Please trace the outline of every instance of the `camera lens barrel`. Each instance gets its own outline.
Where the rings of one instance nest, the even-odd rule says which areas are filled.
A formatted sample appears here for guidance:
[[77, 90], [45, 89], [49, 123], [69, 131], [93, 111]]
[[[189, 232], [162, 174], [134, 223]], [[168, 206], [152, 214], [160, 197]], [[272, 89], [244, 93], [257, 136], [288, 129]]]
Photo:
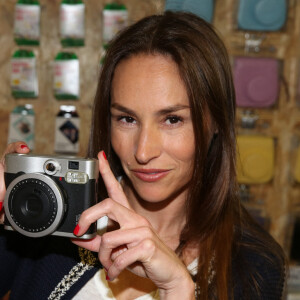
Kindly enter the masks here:
[[24, 174], [14, 179], [8, 187], [5, 198], [4, 205], [6, 217], [13, 228], [17, 231], [26, 236], [33, 237], [42, 237], [50, 234], [56, 230], [62, 220], [64, 211], [64, 199], [59, 187], [51, 178], [43, 174], [33, 173], [35, 174]]

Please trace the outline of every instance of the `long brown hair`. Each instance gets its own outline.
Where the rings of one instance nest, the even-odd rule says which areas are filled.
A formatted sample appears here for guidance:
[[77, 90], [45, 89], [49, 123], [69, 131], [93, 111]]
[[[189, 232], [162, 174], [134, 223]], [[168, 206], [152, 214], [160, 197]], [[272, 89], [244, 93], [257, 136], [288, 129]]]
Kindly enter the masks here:
[[[162, 15], [156, 15], [145, 18], [122, 31], [110, 44], [99, 80], [95, 101], [93, 120], [89, 149], [89, 156], [96, 157], [98, 150], [105, 150], [115, 175], [123, 175], [119, 160], [113, 151], [110, 141], [110, 106], [111, 86], [115, 68], [121, 60], [140, 53], [166, 55], [171, 57], [177, 65], [181, 76], [185, 84], [189, 98], [194, 129], [195, 141], [195, 158], [192, 178], [188, 197], [186, 203], [187, 222], [181, 233], [178, 253], [180, 254], [190, 242], [197, 243], [200, 255], [197, 274], [195, 278], [197, 285], [197, 299], [211, 299], [215, 296], [219, 299], [228, 299], [232, 294], [232, 281], [231, 277], [232, 257], [238, 236], [236, 228], [241, 228], [241, 211], [237, 194], [235, 167], [236, 154], [235, 125], [235, 97], [230, 64], [225, 46], [210, 24], [192, 14], [177, 12], [167, 12]], [[213, 138], [209, 138], [209, 131], [207, 120], [207, 112], [211, 115], [215, 129]]]

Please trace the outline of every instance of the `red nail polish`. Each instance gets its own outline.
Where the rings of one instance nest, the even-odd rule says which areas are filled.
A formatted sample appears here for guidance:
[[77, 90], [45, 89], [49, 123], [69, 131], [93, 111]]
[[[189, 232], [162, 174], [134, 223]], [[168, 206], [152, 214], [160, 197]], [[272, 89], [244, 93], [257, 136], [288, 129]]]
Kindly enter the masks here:
[[110, 278], [107, 273], [108, 273], [108, 270], [104, 267], [103, 267], [105, 272], [106, 278], [107, 281], [111, 281]]
[[27, 146], [23, 144], [24, 145], [19, 146], [21, 147], [21, 149], [29, 148]]
[[78, 235], [78, 233], [80, 229], [79, 225], [77, 224], [73, 232], [74, 235]]
[[0, 202], [0, 213], [2, 211], [3, 203], [4, 202]]
[[103, 150], [103, 156], [105, 159], [106, 161], [107, 159], [105, 152]]

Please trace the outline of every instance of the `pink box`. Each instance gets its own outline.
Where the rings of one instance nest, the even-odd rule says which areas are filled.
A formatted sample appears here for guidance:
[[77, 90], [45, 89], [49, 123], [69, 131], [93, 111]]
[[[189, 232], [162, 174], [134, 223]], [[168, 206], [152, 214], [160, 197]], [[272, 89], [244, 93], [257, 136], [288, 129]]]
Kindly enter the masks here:
[[236, 95], [236, 102], [238, 107], [265, 108], [273, 106], [278, 99], [279, 89], [279, 62], [277, 59], [269, 58], [243, 57], [236, 57], [234, 62], [233, 73]]

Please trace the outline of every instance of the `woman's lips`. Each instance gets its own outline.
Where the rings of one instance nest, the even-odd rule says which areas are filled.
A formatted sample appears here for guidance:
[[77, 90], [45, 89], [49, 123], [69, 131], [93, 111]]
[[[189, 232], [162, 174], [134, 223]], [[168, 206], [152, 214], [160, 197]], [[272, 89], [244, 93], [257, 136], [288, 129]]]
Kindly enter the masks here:
[[159, 180], [166, 176], [169, 172], [171, 170], [161, 169], [134, 169], [132, 170], [131, 170], [136, 177], [143, 181], [148, 182], [154, 182]]

